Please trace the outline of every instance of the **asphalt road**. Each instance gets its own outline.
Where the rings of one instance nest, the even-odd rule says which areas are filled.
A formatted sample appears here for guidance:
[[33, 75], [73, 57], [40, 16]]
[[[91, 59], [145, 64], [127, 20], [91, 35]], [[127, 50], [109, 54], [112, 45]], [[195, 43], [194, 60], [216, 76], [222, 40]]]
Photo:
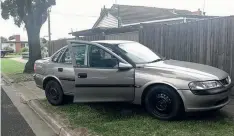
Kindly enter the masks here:
[[1, 135], [4, 136], [35, 136], [35, 135], [30, 127], [20, 113], [7, 95], [3, 89], [4, 88], [1, 88], [2, 92], [1, 90]]

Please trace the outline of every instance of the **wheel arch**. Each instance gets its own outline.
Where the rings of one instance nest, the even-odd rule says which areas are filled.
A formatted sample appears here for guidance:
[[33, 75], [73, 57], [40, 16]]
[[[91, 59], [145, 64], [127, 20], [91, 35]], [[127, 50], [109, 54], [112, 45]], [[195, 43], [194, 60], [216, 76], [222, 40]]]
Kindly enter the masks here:
[[47, 76], [43, 79], [43, 89], [45, 90], [46, 85], [49, 81], [53, 80], [57, 81], [60, 85], [62, 89], [63, 89], [62, 85], [60, 81], [56, 76], [49, 75]]
[[144, 100], [146, 95], [150, 88], [154, 86], [161, 85], [167, 86], [173, 89], [177, 94], [180, 98], [183, 105], [185, 107], [183, 95], [178, 91], [176, 90], [178, 90], [174, 85], [167, 83], [163, 82], [159, 82], [157, 83], [150, 83], [144, 86], [143, 91], [141, 97], [141, 105], [144, 105]]

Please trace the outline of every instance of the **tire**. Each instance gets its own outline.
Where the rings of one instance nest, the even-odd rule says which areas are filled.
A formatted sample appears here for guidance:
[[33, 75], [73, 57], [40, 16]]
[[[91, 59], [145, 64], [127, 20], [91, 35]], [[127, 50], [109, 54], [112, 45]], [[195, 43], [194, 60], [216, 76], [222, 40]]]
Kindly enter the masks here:
[[50, 81], [46, 84], [45, 91], [46, 97], [48, 101], [50, 104], [55, 106], [62, 105], [64, 101], [64, 94], [62, 89], [60, 85], [57, 81], [52, 80]]
[[146, 105], [144, 105], [147, 111], [148, 112], [154, 117], [161, 120], [173, 120], [178, 118], [180, 114], [183, 114], [184, 112], [183, 103], [180, 97], [174, 89], [168, 86], [164, 85], [158, 85], [150, 88], [145, 96], [144, 103]]
[[5, 54], [3, 53], [1, 53], [1, 58], [4, 58], [5, 56]]

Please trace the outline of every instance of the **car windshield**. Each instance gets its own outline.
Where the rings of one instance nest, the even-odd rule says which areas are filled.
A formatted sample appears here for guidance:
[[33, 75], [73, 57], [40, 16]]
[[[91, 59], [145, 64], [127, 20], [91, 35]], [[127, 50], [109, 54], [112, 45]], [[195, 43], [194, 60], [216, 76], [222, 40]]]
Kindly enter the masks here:
[[118, 46], [125, 55], [129, 57], [131, 60], [137, 64], [149, 63], [158, 61], [162, 60], [160, 56], [155, 53], [145, 46], [139, 43], [135, 42], [131, 42], [129, 43], [119, 44]]

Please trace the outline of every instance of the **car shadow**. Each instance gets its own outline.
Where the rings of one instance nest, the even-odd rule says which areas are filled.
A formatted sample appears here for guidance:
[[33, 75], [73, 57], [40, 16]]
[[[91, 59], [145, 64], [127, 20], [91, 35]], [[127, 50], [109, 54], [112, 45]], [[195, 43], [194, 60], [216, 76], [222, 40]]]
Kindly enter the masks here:
[[[123, 119], [136, 116], [139, 117], [146, 117], [154, 119], [157, 119], [153, 117], [148, 113], [147, 112], [143, 106], [131, 104], [131, 103], [108, 102], [110, 103], [105, 102], [103, 103], [86, 103], [81, 105], [85, 105], [88, 106], [93, 110], [94, 110], [100, 114], [101, 115], [105, 116], [106, 118], [117, 119]], [[222, 120], [228, 117], [228, 116], [226, 113], [221, 110], [220, 111], [206, 112], [197, 112], [187, 113], [181, 114], [181, 116], [177, 119], [173, 121], [215, 121]], [[79, 105], [81, 104], [76, 104]]]

